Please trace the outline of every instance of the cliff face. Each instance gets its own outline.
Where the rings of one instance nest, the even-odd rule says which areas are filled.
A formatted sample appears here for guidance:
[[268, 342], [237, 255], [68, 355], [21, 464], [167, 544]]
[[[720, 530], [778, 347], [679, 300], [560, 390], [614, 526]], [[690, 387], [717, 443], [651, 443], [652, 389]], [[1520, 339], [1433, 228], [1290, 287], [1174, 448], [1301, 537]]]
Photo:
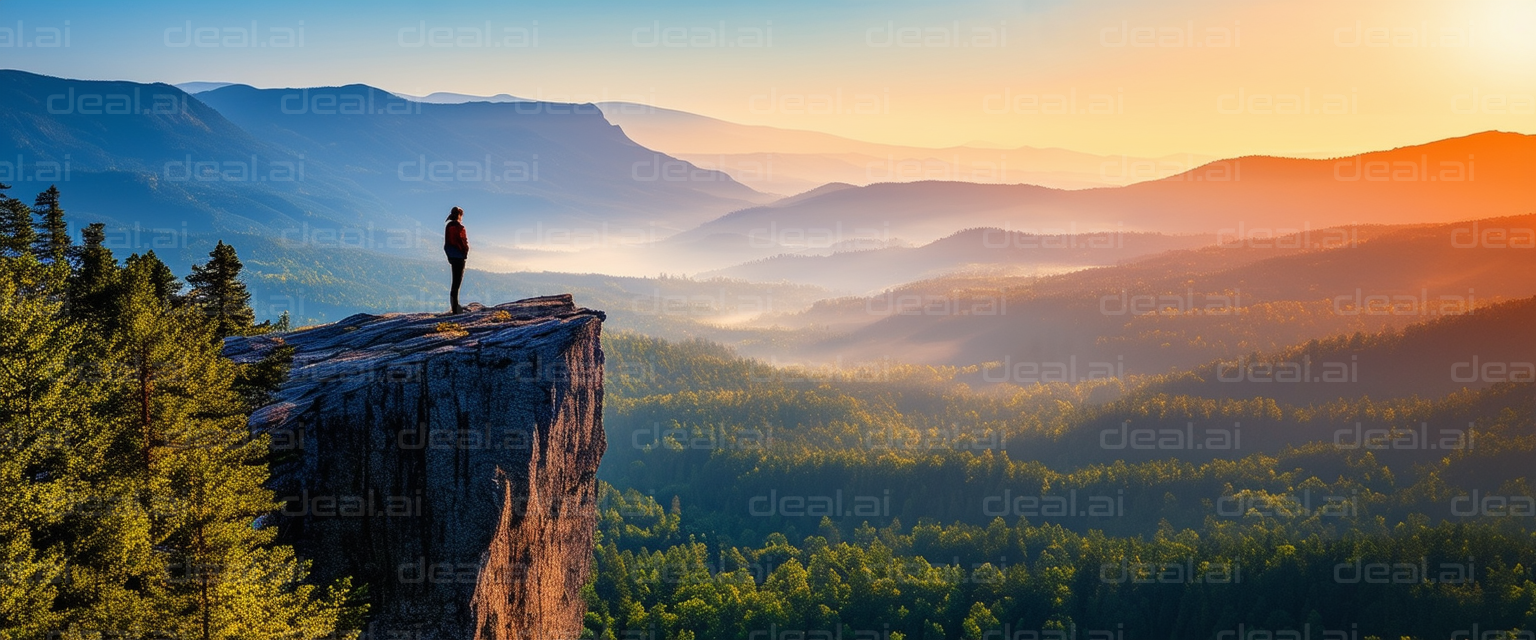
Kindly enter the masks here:
[[272, 404], [251, 415], [252, 427], [273, 437], [272, 489], [286, 505], [278, 519], [280, 538], [314, 561], [314, 578], [325, 580], [352, 575], [355, 584], [367, 584], [372, 605], [370, 638], [559, 640], [579, 637], [584, 607], [578, 591], [587, 578], [595, 518], [595, 474], [606, 445], [601, 424], [603, 357], [599, 338], [603, 313], [575, 307], [568, 295], [535, 298], [447, 317], [430, 314], [356, 315], [334, 324], [283, 335], [229, 340], [224, 352], [239, 361], [256, 360], [283, 342], [296, 348], [292, 373]]

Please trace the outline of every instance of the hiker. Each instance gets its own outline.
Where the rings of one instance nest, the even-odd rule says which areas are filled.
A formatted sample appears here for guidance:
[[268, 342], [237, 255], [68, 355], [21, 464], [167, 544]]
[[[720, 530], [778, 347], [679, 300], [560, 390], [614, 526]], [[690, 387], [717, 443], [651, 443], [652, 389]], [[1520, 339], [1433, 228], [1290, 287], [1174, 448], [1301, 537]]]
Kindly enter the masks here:
[[469, 249], [466, 230], [462, 223], [464, 210], [456, 206], [451, 209], [445, 228], [444, 250], [452, 269], [452, 283], [450, 295], [452, 314], [458, 314], [464, 311], [459, 302], [459, 293]]

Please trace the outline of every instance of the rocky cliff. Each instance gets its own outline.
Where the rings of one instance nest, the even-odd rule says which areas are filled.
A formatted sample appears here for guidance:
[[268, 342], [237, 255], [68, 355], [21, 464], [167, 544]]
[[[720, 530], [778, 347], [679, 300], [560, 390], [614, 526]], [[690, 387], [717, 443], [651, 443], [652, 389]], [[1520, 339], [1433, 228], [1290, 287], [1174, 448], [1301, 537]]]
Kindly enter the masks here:
[[595, 474], [606, 445], [601, 424], [603, 360], [599, 334], [604, 313], [575, 307], [568, 295], [529, 299], [451, 316], [424, 314], [355, 315], [337, 323], [284, 334], [229, 340], [224, 352], [238, 361], [255, 361], [284, 343], [295, 349], [292, 373], [271, 404], [252, 414], [251, 427], [273, 437], [272, 487], [285, 506], [278, 518], [280, 538], [314, 561], [314, 577], [323, 581], [346, 575], [367, 586], [371, 608], [370, 638], [562, 640], [579, 636], [584, 608], [579, 591], [587, 577], [595, 519]]

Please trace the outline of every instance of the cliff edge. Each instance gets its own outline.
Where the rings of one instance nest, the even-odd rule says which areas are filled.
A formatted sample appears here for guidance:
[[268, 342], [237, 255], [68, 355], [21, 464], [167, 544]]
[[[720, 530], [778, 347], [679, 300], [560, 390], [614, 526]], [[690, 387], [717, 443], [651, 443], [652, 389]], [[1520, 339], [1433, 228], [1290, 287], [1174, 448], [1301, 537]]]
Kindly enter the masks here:
[[276, 517], [280, 539], [313, 561], [313, 577], [324, 582], [344, 575], [367, 587], [371, 607], [368, 637], [431, 640], [575, 639], [580, 635], [584, 607], [579, 591], [588, 576], [595, 519], [595, 475], [606, 446], [601, 421], [603, 393], [602, 312], [575, 307], [569, 295], [532, 298], [447, 317], [433, 314], [354, 315], [337, 323], [279, 335], [229, 339], [224, 352], [237, 361], [256, 361], [284, 343], [295, 349], [292, 372], [271, 403], [251, 415], [251, 427], [272, 437], [272, 487], [284, 507]]

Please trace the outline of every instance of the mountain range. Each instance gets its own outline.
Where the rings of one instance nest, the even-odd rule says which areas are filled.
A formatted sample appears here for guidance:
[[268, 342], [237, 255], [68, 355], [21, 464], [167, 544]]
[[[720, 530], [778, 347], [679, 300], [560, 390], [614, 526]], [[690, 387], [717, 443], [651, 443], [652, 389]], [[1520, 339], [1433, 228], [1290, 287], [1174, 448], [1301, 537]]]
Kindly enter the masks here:
[[1018, 147], [1012, 148], [973, 144], [942, 148], [929, 148], [866, 142], [820, 132], [735, 123], [693, 113], [628, 102], [600, 102], [604, 115], [638, 142], [703, 166], [725, 171], [743, 183], [763, 191], [782, 194], [796, 194], [833, 181], [863, 186], [874, 183], [934, 180], [1003, 184], [1026, 183], [1066, 189], [1121, 185], [1177, 174], [1216, 158], [1195, 154], [1178, 154], [1155, 157], [1092, 154], [1057, 148]]
[[1113, 265], [1123, 261], [1177, 249], [1187, 249], [1215, 244], [1215, 235], [1175, 235], [1110, 231], [1099, 233], [1040, 235], [993, 228], [967, 229], [921, 246], [896, 246], [838, 251], [828, 254], [785, 254], [699, 274], [703, 277], [724, 277], [759, 282], [790, 282], [813, 285], [832, 290], [862, 295], [920, 280], [960, 274], [975, 276], [1040, 276], [1090, 267]]
[[702, 169], [635, 144], [591, 106], [535, 102], [438, 104], [413, 102], [365, 85], [304, 89], [261, 89], [236, 84], [197, 95], [243, 129], [288, 152], [334, 168], [401, 211], [410, 212], [423, 223], [437, 224], [452, 203], [473, 212], [482, 237], [507, 246], [545, 244], [551, 239], [539, 235], [540, 226], [595, 230], [604, 224], [619, 225], [664, 236], [766, 198], [721, 173]]
[[1529, 329], [1536, 323], [1536, 296], [1485, 306], [1470, 313], [1435, 317], [1424, 322], [1376, 334], [1327, 337], [1273, 352], [1240, 356], [1210, 363], [1151, 385], [1148, 392], [1191, 395], [1213, 398], [1267, 398], [1298, 405], [1317, 404], [1360, 396], [1381, 400], [1406, 397], [1437, 398], [1454, 392], [1487, 388], [1502, 383], [1536, 383], [1536, 334]]
[[1030, 383], [1052, 381], [1037, 370], [1061, 366], [1060, 376], [1120, 377], [1193, 368], [1214, 360], [1282, 350], [1298, 343], [1344, 334], [1373, 333], [1467, 313], [1499, 302], [1536, 295], [1536, 214], [1448, 224], [1336, 227], [1279, 237], [1266, 245], [1219, 245], [1160, 253], [1115, 265], [1044, 277], [948, 277], [914, 283], [875, 295], [822, 301], [805, 311], [762, 319], [762, 326], [820, 328], [827, 335], [774, 355], [788, 361], [857, 363], [893, 360], [959, 366], [986, 365], [975, 381]]
[[[706, 168], [716, 169], [759, 191], [783, 195], [801, 193], [832, 181], [863, 185], [879, 182], [903, 182], [921, 180], [950, 180], [989, 183], [1029, 183], [1061, 188], [1080, 188], [1126, 184], [1178, 173], [1215, 158], [1197, 154], [1176, 154], [1159, 157], [1138, 157], [1092, 154], [1056, 148], [1008, 147], [976, 143], [944, 148], [918, 147], [867, 142], [821, 132], [736, 123], [684, 111], [631, 102], [612, 101], [595, 103], [607, 118], [638, 143]], [[503, 103], [532, 101], [505, 93], [488, 96], [438, 92], [423, 96], [398, 95], [419, 102], [450, 104], [477, 102]]]
[[76, 222], [105, 221], [118, 228], [163, 230], [171, 237], [216, 231], [276, 234], [307, 222], [321, 228], [356, 227], [365, 217], [381, 226], [401, 226], [406, 219], [334, 170], [277, 148], [228, 120], [215, 109], [170, 85], [104, 81], [74, 81], [17, 71], [0, 71], [0, 100], [7, 106], [0, 114], [0, 179], [26, 194], [58, 183]]
[[[1439, 277], [1406, 262], [1400, 249], [1417, 226], [1532, 213], [1536, 203], [1536, 136], [1490, 132], [1330, 160], [1248, 156], [1210, 162], [1157, 179], [1085, 189], [943, 180], [821, 184], [791, 197], [775, 198], [688, 158], [707, 154], [920, 155], [820, 133], [742, 125], [631, 103], [572, 104], [442, 93], [410, 99], [365, 85], [270, 90], [222, 83], [157, 84], [68, 80], [18, 71], [0, 71], [0, 178], [21, 194], [60, 184], [73, 223], [108, 222], [110, 246], [128, 253], [154, 248], [171, 260], [197, 261], [219, 237], [243, 237], [253, 248], [252, 273], [275, 300], [302, 291], [324, 315], [379, 308], [360, 292], [389, 286], [362, 274], [391, 260], [403, 270], [395, 280], [430, 286], [441, 217], [453, 203], [467, 208], [480, 269], [654, 276], [683, 273], [842, 294], [947, 295], [949, 291], [997, 289], [1012, 319], [915, 316], [869, 306], [879, 295], [809, 304], [811, 293], [796, 293], [797, 306], [770, 304], [751, 326], [848, 330], [854, 333], [795, 338], [822, 355], [860, 358], [896, 348], [922, 362], [973, 364], [1001, 355], [1067, 350], [1076, 334], [1114, 343], [1089, 330], [1106, 319], [1079, 315], [1107, 285], [1216, 293], [1242, 288], [1246, 304], [1318, 301], [1329, 283], [1393, 289], [1412, 274], [1425, 284], [1477, 287], [1479, 296], [1526, 296], [1524, 281], [1504, 273], [1524, 263], [1444, 253], [1445, 238], [1426, 240], [1416, 261], [1436, 261]], [[1373, 331], [1403, 324], [1396, 318], [1315, 319], [1312, 327], [1290, 326], [1258, 345], [1234, 334], [1211, 338], [1188, 356], [1158, 355], [1137, 371], [1156, 372], [1342, 328]], [[1077, 300], [1045, 313], [1064, 323], [1058, 336], [1044, 317], [1018, 321], [1045, 294]], [[1036, 148], [1043, 166], [1071, 169], [1103, 157]], [[429, 306], [425, 292], [396, 297]], [[1508, 240], [1474, 234], [1474, 244]], [[967, 145], [987, 153], [1018, 151]]]
[[800, 234], [844, 241], [852, 237], [897, 238], [924, 244], [966, 227], [994, 227], [1030, 233], [1099, 232], [1113, 230], [1216, 234], [1241, 241], [1339, 225], [1425, 223], [1522, 214], [1536, 210], [1536, 136], [1499, 132], [1484, 133], [1336, 159], [1303, 159], [1251, 156], [1213, 162], [1173, 176], [1120, 187], [1064, 190], [1026, 184], [979, 184], [951, 181], [888, 183], [831, 190], [734, 212], [670, 239], [676, 243], [704, 237]]
[[370, 234], [380, 237], [356, 245], [429, 254], [446, 208], [457, 204], [476, 213], [486, 240], [506, 237], [505, 243], [565, 245], [565, 237], [617, 224], [636, 237], [660, 237], [767, 198], [719, 173], [640, 147], [607, 122], [595, 107], [549, 103], [485, 104], [422, 104], [362, 85], [305, 89], [259, 89], [233, 84], [192, 95], [166, 84], [66, 80], [19, 71], [0, 71], [0, 97], [8, 107], [0, 117], [0, 154], [15, 161], [5, 180], [23, 191], [60, 183], [77, 221], [105, 221], [121, 227], [168, 229], [187, 234], [234, 232], [289, 237]]

